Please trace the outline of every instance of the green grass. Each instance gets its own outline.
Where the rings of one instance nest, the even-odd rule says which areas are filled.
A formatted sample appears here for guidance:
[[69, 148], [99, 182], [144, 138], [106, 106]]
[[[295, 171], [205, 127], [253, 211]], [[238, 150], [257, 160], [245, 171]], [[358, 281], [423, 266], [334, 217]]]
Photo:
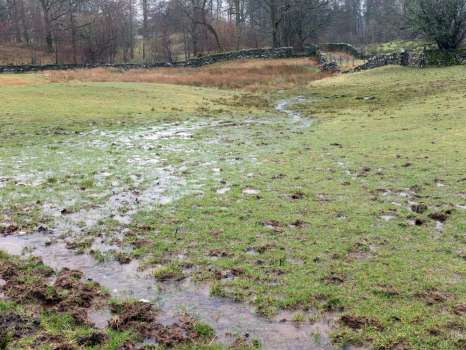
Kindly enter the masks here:
[[[163, 143], [170, 147], [163, 155], [164, 164], [176, 166], [176, 174], [183, 176], [189, 183], [202, 184], [202, 194], [188, 192], [173, 202], [138, 212], [125, 242], [136, 244], [132, 254], [149, 266], [162, 265], [155, 274], [161, 278], [191, 274], [194, 279], [211, 283], [211, 293], [251, 303], [264, 315], [270, 316], [282, 309], [292, 309], [300, 323], [309, 308], [345, 316], [333, 333], [335, 343], [369, 344], [376, 349], [388, 349], [403, 346], [408, 349], [460, 349], [464, 347], [466, 324], [464, 316], [455, 312], [457, 306], [466, 303], [465, 263], [466, 201], [466, 70], [462, 67], [418, 70], [398, 67], [386, 67], [361, 73], [341, 75], [267, 97], [274, 100], [300, 95], [306, 100], [295, 107], [304, 114], [314, 116], [316, 122], [308, 128], [299, 128], [267, 110], [254, 110], [253, 116], [269, 123], [248, 123], [247, 108], [224, 102], [235, 95], [227, 91], [144, 84], [43, 84], [0, 87], [7, 99], [0, 118], [9, 124], [0, 132], [8, 141], [0, 153], [0, 159], [6, 164], [15, 164], [9, 157], [15, 154], [38, 156], [23, 166], [30, 171], [53, 169], [54, 173], [47, 182], [34, 187], [17, 187], [13, 182], [0, 189], [3, 211], [27, 228], [45, 217], [35, 203], [79, 193], [82, 198], [74, 203], [77, 208], [105, 200], [94, 195], [111, 188], [111, 181], [93, 181], [105, 163], [114, 178], [132, 184], [131, 176], [141, 172], [123, 164], [128, 158], [144, 155], [151, 151], [113, 149], [91, 150], [76, 146], [75, 136], [50, 133], [44, 138], [41, 129], [57, 127], [62, 121], [69, 130], [87, 130], [89, 120], [98, 123], [92, 127], [130, 132], [140, 126], [151, 126], [162, 120], [203, 120], [204, 113], [225, 126], [197, 130], [191, 139]], [[43, 145], [54, 145], [72, 160], [69, 165], [45, 149]], [[451, 211], [440, 232], [431, 215]], [[167, 103], [166, 109], [187, 103], [182, 111], [166, 112], [150, 99]], [[224, 109], [223, 113], [198, 112], [205, 98], [211, 100], [209, 110]], [[111, 233], [119, 227], [105, 221], [96, 231]], [[196, 268], [186, 272], [181, 270], [179, 255]], [[412, 212], [409, 207], [423, 204], [428, 209], [421, 213]], [[359, 321], [351, 328], [343, 321], [350, 318]], [[128, 125], [117, 124], [130, 118], [137, 118]], [[244, 193], [246, 188], [258, 190], [256, 194]], [[225, 187], [231, 190], [221, 194], [216, 191]], [[217, 349], [200, 346], [185, 349]], [[110, 99], [100, 106], [103, 95]], [[86, 141], [94, 136], [78, 136]]]
[[178, 262], [171, 262], [170, 264], [166, 266], [162, 266], [155, 269], [153, 274], [156, 279], [161, 281], [172, 280], [182, 279], [183, 277], [183, 272], [181, 267]]
[[2, 144], [12, 138], [28, 137], [32, 134], [44, 136], [50, 133], [56, 134], [86, 130], [95, 127], [119, 127], [126, 124], [135, 125], [150, 122], [181, 120], [194, 114], [206, 116], [233, 110], [219, 101], [223, 99], [229, 99], [238, 93], [215, 89], [188, 87], [173, 85], [138, 83], [81, 83], [77, 82], [65, 83], [50, 83], [46, 77], [38, 74], [28, 74], [22, 75], [2, 74], [0, 78], [0, 93], [2, 97], [2, 110], [0, 116], [1, 129], [0, 134]]
[[396, 40], [391, 42], [381, 43], [377, 43], [368, 45], [365, 49], [366, 55], [372, 55], [387, 54], [402, 51], [400, 50], [415, 51], [421, 51], [425, 48], [436, 48], [436, 45], [423, 40]]
[[[465, 211], [456, 205], [464, 205], [466, 142], [466, 73], [462, 67], [419, 70], [387, 67], [376, 70], [319, 81], [289, 95], [304, 95], [308, 100], [299, 109], [316, 117], [319, 122], [311, 128], [284, 136], [270, 127], [268, 137], [257, 130], [257, 145], [266, 140], [273, 143], [256, 149], [258, 164], [223, 167], [222, 178], [231, 185], [231, 191], [221, 196], [215, 192], [216, 184], [201, 197], [184, 197], [174, 205], [139, 214], [134, 229], [145, 227], [139, 234], [154, 241], [154, 246], [148, 246], [144, 254], [169, 257], [187, 251], [192, 262], [202, 268], [196, 274], [197, 279], [213, 281], [217, 278], [215, 272], [235, 268], [243, 271], [233, 279], [214, 283], [212, 294], [225, 295], [255, 304], [260, 312], [269, 315], [282, 308], [301, 309], [312, 307], [370, 319], [357, 330], [341, 324], [333, 338], [340, 343], [371, 343], [376, 348], [390, 348], [402, 343], [408, 348], [454, 349], [464, 345], [465, 318], [454, 313], [455, 306], [464, 303], [466, 293], [464, 254]], [[444, 210], [453, 210], [441, 233], [436, 230], [436, 223], [428, 215]], [[411, 202], [422, 203], [429, 207], [425, 213], [419, 214], [408, 211]], [[260, 190], [260, 196], [247, 196], [242, 191], [246, 186]], [[209, 258], [212, 250], [226, 251], [225, 257]], [[279, 224], [275, 229], [261, 223], [275, 219]], [[303, 198], [292, 200], [289, 194], [303, 192]], [[440, 300], [430, 304], [431, 294], [441, 294]], [[416, 218], [422, 221], [421, 227], [410, 223]], [[385, 221], [383, 215], [394, 215], [393, 220]], [[301, 227], [289, 226], [296, 221], [302, 221]]]

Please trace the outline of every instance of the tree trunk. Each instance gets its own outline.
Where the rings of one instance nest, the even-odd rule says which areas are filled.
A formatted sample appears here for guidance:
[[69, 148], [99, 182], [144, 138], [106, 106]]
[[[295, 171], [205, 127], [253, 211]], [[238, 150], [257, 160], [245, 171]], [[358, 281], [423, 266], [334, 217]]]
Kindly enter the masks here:
[[211, 33], [214, 37], [216, 42], [217, 48], [219, 51], [223, 51], [223, 47], [220, 41], [220, 39], [215, 29], [211, 24], [207, 22], [207, 20], [205, 16], [205, 12], [204, 11], [203, 18], [203, 23], [202, 23]]
[[134, 58], [134, 11], [133, 0], [129, 0], [129, 7], [130, 5], [129, 12], [130, 17], [129, 30], [129, 45], [130, 59], [133, 60]]
[[197, 57], [199, 53], [198, 40], [198, 26], [194, 19], [191, 22], [191, 41], [193, 56]]
[[50, 18], [48, 13], [44, 16], [45, 32], [45, 38], [47, 50], [49, 53], [53, 53], [54, 52], [54, 48], [53, 43], [54, 43], [52, 31], [51, 26]]
[[45, 39], [47, 51], [50, 53], [54, 52], [53, 42], [52, 25], [50, 17], [50, 10], [49, 5], [45, 0], [41, 0], [40, 2], [43, 12], [44, 27], [45, 33]]
[[190, 57], [190, 52], [188, 44], [186, 29], [184, 27], [183, 29], [183, 38], [184, 54], [185, 60], [188, 60]]
[[279, 23], [278, 10], [276, 0], [271, 0], [270, 5], [270, 12], [272, 28], [272, 48], [276, 48], [280, 46], [279, 33], [278, 31], [279, 27]]
[[23, 0], [19, 0], [20, 21], [21, 22], [22, 32], [23, 38], [25, 42], [29, 45], [30, 44], [30, 40], [29, 29], [26, 24], [26, 16], [25, 11], [24, 4]]
[[59, 61], [59, 53], [58, 40], [55, 40], [55, 64], [59, 65], [57, 64], [61, 63]]
[[143, 34], [142, 51], [142, 55], [143, 63], [146, 63], [146, 57], [147, 53], [146, 52], [146, 48], [148, 32], [148, 0], [142, 0], [143, 21]]
[[235, 8], [235, 24], [236, 44], [236, 49], [239, 50], [240, 46], [242, 31], [241, 23], [242, 19], [241, 12], [241, 0], [234, 0]]
[[18, 43], [22, 42], [21, 32], [20, 27], [20, 22], [19, 17], [20, 17], [18, 13], [19, 11], [18, 4], [16, 0], [13, 0], [11, 6], [12, 6], [13, 16], [14, 27], [15, 35], [15, 41]]
[[70, 0], [69, 3], [69, 16], [70, 24], [71, 36], [72, 56], [72, 60], [74, 64], [77, 64], [77, 33], [75, 20], [74, 13], [74, 5], [72, 0]]

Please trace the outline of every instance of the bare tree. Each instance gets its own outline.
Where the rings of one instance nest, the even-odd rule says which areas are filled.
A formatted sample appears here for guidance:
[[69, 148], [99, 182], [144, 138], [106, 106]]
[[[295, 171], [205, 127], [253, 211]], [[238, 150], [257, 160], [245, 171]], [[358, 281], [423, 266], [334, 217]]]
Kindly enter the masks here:
[[214, 26], [210, 22], [211, 17], [209, 14], [207, 4], [208, 6], [208, 0], [178, 0], [178, 4], [185, 14], [190, 21], [191, 25], [191, 30], [190, 35], [191, 37], [193, 54], [196, 55], [200, 53], [200, 44], [202, 32], [202, 29], [206, 30], [213, 35], [218, 50], [223, 52], [223, 47], [221, 43], [220, 38]]
[[68, 7], [65, 6], [68, 0], [38, 0], [41, 6], [43, 13], [43, 17], [45, 33], [45, 37], [46, 47], [49, 52], [54, 52], [54, 34], [53, 36], [54, 26], [58, 20], [67, 14]]
[[0, 0], [0, 45], [13, 45], [30, 49], [30, 61], [35, 62], [46, 56], [49, 61], [54, 52], [56, 62], [107, 62], [124, 61], [153, 62], [157, 60], [175, 60], [200, 55], [207, 52], [269, 46], [278, 47], [284, 45], [302, 50], [306, 44], [327, 41], [343, 41], [357, 44], [402, 38], [407, 34], [402, 30], [405, 4], [412, 4], [409, 13], [413, 15], [412, 27], [438, 43], [442, 48], [455, 47], [464, 36], [464, 0], [228, 0]]
[[292, 46], [302, 51], [306, 42], [311, 39], [317, 40], [318, 33], [328, 22], [330, 17], [330, 13], [327, 0], [290, 0], [288, 10], [284, 15], [284, 19], [282, 25], [282, 35], [284, 43], [288, 46]]

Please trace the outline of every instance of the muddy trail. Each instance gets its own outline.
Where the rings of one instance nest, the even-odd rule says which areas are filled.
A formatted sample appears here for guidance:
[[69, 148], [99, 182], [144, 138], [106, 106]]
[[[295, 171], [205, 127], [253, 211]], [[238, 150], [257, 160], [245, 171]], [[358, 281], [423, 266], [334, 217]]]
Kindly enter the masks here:
[[[332, 349], [329, 337], [334, 321], [330, 315], [311, 324], [294, 322], [290, 313], [283, 313], [270, 320], [257, 315], [251, 307], [222, 298], [210, 296], [208, 286], [195, 284], [188, 279], [181, 282], [161, 283], [152, 278], [154, 271], [141, 269], [138, 260], [123, 264], [115, 260], [98, 261], [94, 256], [85, 251], [78, 254], [70, 248], [74, 239], [80, 239], [90, 230], [98, 228], [101, 221], [110, 218], [123, 227], [131, 223], [133, 215], [144, 208], [167, 204], [185, 195], [202, 194], [204, 182], [218, 177], [216, 153], [209, 150], [209, 145], [214, 146], [220, 143], [222, 139], [214, 138], [202, 142], [203, 146], [192, 136], [196, 131], [219, 127], [223, 122], [167, 124], [147, 129], [127, 131], [94, 131], [83, 136], [80, 141], [82, 147], [91, 146], [101, 152], [99, 156], [103, 165], [119, 160], [131, 181], [131, 186], [126, 186], [116, 180], [115, 172], [121, 171], [110, 166], [101, 168], [96, 173], [95, 178], [105, 184], [108, 191], [99, 197], [96, 192], [89, 195], [78, 196], [72, 191], [63, 190], [55, 196], [48, 194], [48, 200], [43, 202], [41, 210], [48, 219], [47, 225], [38, 227], [33, 233], [13, 229], [0, 236], [0, 249], [12, 255], [30, 255], [40, 257], [45, 264], [56, 270], [66, 268], [82, 271], [85, 278], [95, 281], [107, 289], [116, 298], [141, 300], [155, 304], [160, 310], [160, 318], [168, 325], [184, 310], [212, 326], [220, 343], [230, 344], [238, 337], [259, 340], [263, 349], [291, 349], [295, 350]], [[304, 101], [298, 97], [280, 102], [276, 105], [279, 119], [247, 120], [243, 124], [251, 123], [272, 124], [279, 120], [295, 131], [309, 126], [313, 121], [290, 109], [290, 105]], [[27, 172], [18, 165], [15, 173], [1, 174], [3, 179], [13, 178], [24, 187], [38, 187], [47, 174]], [[193, 178], [184, 175], [193, 165], [184, 163], [173, 165], [161, 155], [163, 150], [169, 150], [195, 159], [196, 166], [207, 170]], [[104, 309], [91, 311], [89, 317], [99, 326], [104, 327], [110, 318], [110, 310]], [[105, 251], [123, 249], [99, 238], [91, 244], [93, 250]], [[253, 154], [248, 157], [225, 159], [231, 162], [256, 162]], [[81, 165], [73, 161], [69, 168]], [[11, 223], [6, 222], [3, 226], [12, 228]], [[113, 155], [105, 160], [110, 149]], [[11, 194], [8, 200], [14, 200], [15, 194]], [[70, 171], [59, 167], [57, 171]], [[76, 147], [76, 143], [71, 142], [71, 147]], [[161, 152], [154, 154], [154, 149]], [[124, 227], [120, 232], [124, 235]], [[19, 164], [25, 164], [23, 159]]]

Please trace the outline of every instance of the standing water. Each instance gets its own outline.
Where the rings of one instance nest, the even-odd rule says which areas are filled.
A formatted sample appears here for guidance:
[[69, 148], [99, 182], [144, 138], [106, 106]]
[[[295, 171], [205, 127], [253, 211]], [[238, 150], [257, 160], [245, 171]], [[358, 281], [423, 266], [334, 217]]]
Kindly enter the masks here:
[[[141, 270], [137, 261], [122, 265], [116, 261], [99, 262], [90, 254], [74, 254], [60, 237], [71, 226], [67, 222], [73, 221], [73, 214], [67, 217], [59, 214], [56, 207], [43, 207], [55, 221], [52, 231], [45, 230], [31, 234], [20, 234], [0, 237], [0, 249], [12, 255], [31, 255], [41, 257], [44, 263], [57, 270], [65, 268], [81, 270], [86, 278], [97, 282], [109, 290], [113, 297], [126, 298], [150, 301], [159, 307], [161, 319], [168, 323], [172, 322], [180, 311], [186, 311], [211, 325], [216, 332], [219, 342], [229, 344], [238, 336], [259, 340], [263, 349], [278, 350], [309, 350], [333, 348], [328, 335], [332, 327], [333, 320], [329, 315], [312, 324], [305, 322], [299, 323], [291, 321], [291, 315], [282, 314], [271, 320], [259, 316], [247, 305], [233, 302], [228, 299], [210, 296], [208, 286], [194, 284], [188, 279], [179, 283], [158, 283], [151, 275], [150, 271]], [[85, 229], [95, 225], [97, 221], [113, 214], [112, 209], [118, 208], [123, 201], [130, 209], [119, 221], [123, 224], [129, 224], [131, 217], [139, 208], [167, 202], [164, 190], [170, 187], [186, 187], [186, 181], [174, 175], [174, 171], [168, 167], [157, 169], [158, 157], [152, 165], [158, 179], [170, 179], [166, 183], [153, 189], [149, 187], [140, 199], [130, 192], [113, 193], [108, 202], [95, 209], [77, 212], [77, 221], [82, 221], [84, 215], [86, 224]], [[291, 104], [304, 101], [300, 97], [279, 102], [276, 110], [287, 114], [290, 122], [302, 128], [310, 125], [311, 120], [303, 117], [297, 112], [288, 109]], [[154, 134], [151, 141], [156, 141], [160, 139], [189, 137], [189, 132], [178, 125], [174, 125], [172, 130], [168, 127]], [[109, 310], [94, 311], [88, 314], [97, 326], [104, 327], [110, 315]], [[125, 147], [134, 147], [134, 140], [142, 139], [140, 135], [133, 136], [118, 137]], [[100, 146], [105, 147], [104, 141]]]

